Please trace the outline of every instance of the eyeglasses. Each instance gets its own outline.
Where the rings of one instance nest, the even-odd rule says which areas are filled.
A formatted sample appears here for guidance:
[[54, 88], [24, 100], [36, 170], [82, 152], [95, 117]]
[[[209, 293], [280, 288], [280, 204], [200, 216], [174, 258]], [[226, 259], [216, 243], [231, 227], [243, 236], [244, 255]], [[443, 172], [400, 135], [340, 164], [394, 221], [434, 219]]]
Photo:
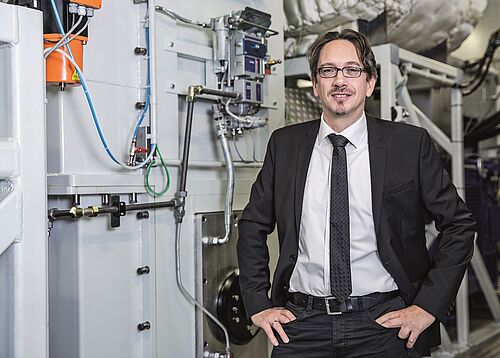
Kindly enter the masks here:
[[348, 66], [341, 68], [336, 67], [332, 66], [327, 66], [321, 67], [315, 71], [323, 78], [335, 78], [340, 70], [346, 78], [356, 78], [360, 77], [362, 72], [366, 72], [364, 68], [353, 66]]

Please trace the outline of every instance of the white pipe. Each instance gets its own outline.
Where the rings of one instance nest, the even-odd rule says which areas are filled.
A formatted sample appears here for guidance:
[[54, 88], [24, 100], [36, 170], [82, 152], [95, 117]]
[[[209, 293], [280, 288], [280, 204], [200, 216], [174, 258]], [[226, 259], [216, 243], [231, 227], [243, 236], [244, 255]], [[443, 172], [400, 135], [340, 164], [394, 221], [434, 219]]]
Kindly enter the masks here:
[[233, 201], [234, 189], [234, 168], [226, 136], [225, 135], [225, 129], [222, 123], [217, 123], [218, 133], [226, 164], [227, 184], [225, 206], [224, 216], [225, 228], [225, 235], [222, 237], [206, 237], [202, 238], [202, 242], [206, 244], [212, 244], [221, 245], [225, 244], [230, 240], [231, 230], [231, 222]]
[[156, 43], [157, 38], [156, 35], [156, 0], [148, 0], [149, 34], [149, 48], [150, 70], [150, 116], [151, 138], [152, 144], [158, 144], [157, 129], [157, 87], [156, 54], [157, 50]]
[[456, 84], [456, 81], [448, 78], [443, 75], [435, 74], [427, 70], [423, 70], [411, 67], [407, 67], [406, 66], [405, 71], [409, 74], [430, 80], [446, 86], [452, 86]]

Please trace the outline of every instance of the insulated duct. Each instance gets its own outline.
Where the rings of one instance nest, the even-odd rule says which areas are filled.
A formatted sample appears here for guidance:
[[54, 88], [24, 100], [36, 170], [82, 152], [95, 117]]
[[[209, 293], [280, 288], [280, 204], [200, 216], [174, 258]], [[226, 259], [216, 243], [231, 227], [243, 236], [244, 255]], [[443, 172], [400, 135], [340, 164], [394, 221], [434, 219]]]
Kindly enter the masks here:
[[471, 32], [481, 17], [487, 5], [487, 0], [449, 0], [445, 1], [425, 0], [388, 0], [384, 1], [366, 0], [284, 0], [284, 8], [288, 23], [285, 35], [287, 39], [285, 45], [286, 56], [290, 57], [304, 54], [317, 35], [326, 31], [340, 28], [357, 26], [352, 23], [358, 20], [372, 21], [385, 12], [386, 20], [385, 28], [387, 41], [414, 52], [421, 52], [435, 47], [446, 41], [448, 52], [458, 48]]

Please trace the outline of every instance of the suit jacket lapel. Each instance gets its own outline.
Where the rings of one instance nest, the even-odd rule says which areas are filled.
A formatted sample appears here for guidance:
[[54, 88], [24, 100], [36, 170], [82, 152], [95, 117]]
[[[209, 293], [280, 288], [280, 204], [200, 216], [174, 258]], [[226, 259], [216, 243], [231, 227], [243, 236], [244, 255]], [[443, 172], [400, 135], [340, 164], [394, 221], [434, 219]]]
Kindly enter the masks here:
[[319, 121], [315, 121], [317, 122], [308, 130], [306, 135], [302, 139], [299, 145], [297, 160], [297, 167], [295, 179], [295, 214], [296, 236], [298, 240], [299, 234], [304, 192], [308, 169], [312, 153], [319, 128]]
[[372, 198], [372, 209], [376, 235], [379, 237], [379, 228], [380, 210], [384, 181], [386, 158], [386, 147], [383, 138], [382, 129], [380, 124], [376, 119], [367, 116], [368, 142], [371, 178]]

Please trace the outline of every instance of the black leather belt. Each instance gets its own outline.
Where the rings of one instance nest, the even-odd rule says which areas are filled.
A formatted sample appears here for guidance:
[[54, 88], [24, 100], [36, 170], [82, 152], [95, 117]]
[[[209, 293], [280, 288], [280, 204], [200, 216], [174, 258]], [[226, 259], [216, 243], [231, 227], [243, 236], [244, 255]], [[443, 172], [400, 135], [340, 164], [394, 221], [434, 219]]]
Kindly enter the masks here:
[[298, 292], [289, 293], [289, 299], [292, 303], [305, 308], [309, 307], [310, 309], [324, 311], [329, 315], [335, 315], [350, 312], [357, 312], [366, 310], [376, 305], [390, 300], [398, 296], [398, 290], [384, 293], [377, 292], [362, 296], [349, 297], [343, 301], [338, 301], [334, 296], [328, 297], [318, 297], [305, 294]]

